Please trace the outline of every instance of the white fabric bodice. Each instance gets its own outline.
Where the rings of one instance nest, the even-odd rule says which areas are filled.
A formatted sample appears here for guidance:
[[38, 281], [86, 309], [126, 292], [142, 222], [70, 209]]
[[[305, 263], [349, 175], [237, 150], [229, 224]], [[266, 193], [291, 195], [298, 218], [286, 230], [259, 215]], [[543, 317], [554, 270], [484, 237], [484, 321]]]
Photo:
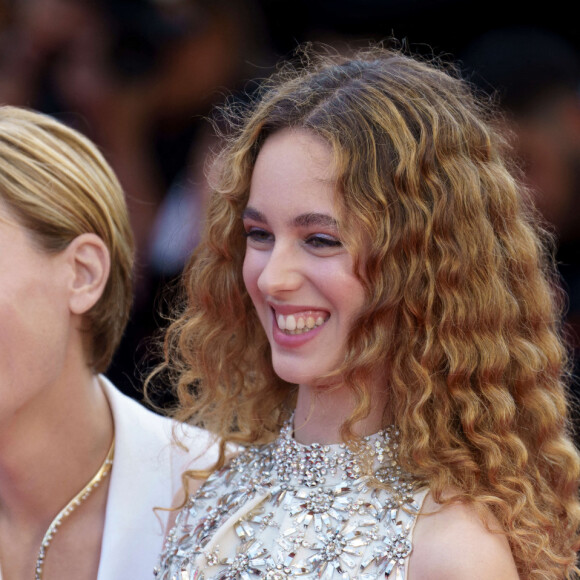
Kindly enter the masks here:
[[[412, 544], [413, 527], [427, 490], [416, 490], [411, 479], [402, 472], [396, 461], [396, 432], [390, 429], [363, 439], [361, 454], [343, 445], [299, 445], [291, 436], [292, 429], [288, 423], [274, 443], [245, 450], [226, 467], [211, 476], [178, 514], [175, 526], [168, 536], [159, 567], [155, 571], [157, 580], [250, 580], [258, 578], [273, 580], [295, 578], [332, 580], [354, 578], [366, 580], [381, 578], [404, 580]], [[376, 478], [386, 486], [376, 486], [359, 461], [359, 457], [370, 457]]]

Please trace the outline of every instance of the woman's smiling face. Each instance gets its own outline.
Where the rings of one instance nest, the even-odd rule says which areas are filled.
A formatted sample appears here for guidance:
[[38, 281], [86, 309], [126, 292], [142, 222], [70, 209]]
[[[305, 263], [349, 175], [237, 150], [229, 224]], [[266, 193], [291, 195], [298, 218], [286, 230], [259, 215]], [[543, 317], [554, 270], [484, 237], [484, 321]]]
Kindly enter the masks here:
[[331, 147], [321, 139], [306, 130], [284, 129], [267, 138], [258, 156], [252, 177], [249, 199], [243, 218], [247, 241], [243, 271], [244, 281], [271, 345], [273, 368], [278, 376], [288, 382], [308, 385], [317, 383], [319, 378], [336, 369], [342, 361], [347, 337], [354, 318], [364, 304], [364, 289], [353, 270], [353, 258], [342, 244], [335, 206], [335, 174]]

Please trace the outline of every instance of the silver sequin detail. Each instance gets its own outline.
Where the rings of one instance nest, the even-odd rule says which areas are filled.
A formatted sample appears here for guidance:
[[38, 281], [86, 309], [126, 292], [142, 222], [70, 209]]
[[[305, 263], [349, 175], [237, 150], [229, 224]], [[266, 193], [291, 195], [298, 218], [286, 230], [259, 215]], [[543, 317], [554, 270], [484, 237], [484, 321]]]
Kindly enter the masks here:
[[[298, 577], [310, 580], [404, 578], [406, 562], [411, 551], [410, 530], [420, 507], [415, 498], [416, 489], [411, 478], [403, 472], [397, 462], [397, 431], [393, 427], [366, 438], [354, 449], [344, 444], [330, 445], [301, 445], [292, 438], [292, 427], [290, 421], [282, 428], [279, 438], [271, 444], [246, 450], [220, 471], [213, 473], [177, 517], [176, 525], [170, 533], [155, 576], [159, 580], [282, 580]], [[388, 488], [377, 488], [368, 470]], [[212, 541], [217, 532], [220, 536], [219, 546]], [[228, 531], [221, 528], [227, 520], [231, 520]], [[231, 539], [224, 543], [224, 534]]]

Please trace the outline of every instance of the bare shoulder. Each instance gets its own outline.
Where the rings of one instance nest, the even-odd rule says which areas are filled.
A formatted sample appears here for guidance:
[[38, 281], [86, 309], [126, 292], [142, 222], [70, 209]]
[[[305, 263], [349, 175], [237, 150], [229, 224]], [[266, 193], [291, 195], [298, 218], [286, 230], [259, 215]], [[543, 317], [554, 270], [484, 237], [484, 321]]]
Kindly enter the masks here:
[[424, 515], [418, 517], [414, 533], [413, 550], [410, 558], [408, 580], [418, 580], [428, 578], [432, 580], [482, 580], [492, 578], [496, 580], [518, 580], [518, 574], [508, 542], [504, 535], [493, 531], [499, 529], [499, 525], [490, 514], [488, 523], [490, 530], [473, 507], [463, 503], [455, 503], [444, 506], [436, 504], [429, 493], [425, 500], [423, 508]]

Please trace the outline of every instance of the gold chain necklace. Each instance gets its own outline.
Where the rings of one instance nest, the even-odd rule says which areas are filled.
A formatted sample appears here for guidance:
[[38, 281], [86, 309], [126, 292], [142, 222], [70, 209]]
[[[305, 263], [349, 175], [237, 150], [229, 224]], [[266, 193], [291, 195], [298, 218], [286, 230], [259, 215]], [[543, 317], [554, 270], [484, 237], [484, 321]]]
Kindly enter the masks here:
[[36, 562], [35, 571], [35, 580], [42, 580], [44, 563], [48, 549], [53, 538], [64, 520], [83, 503], [107, 476], [111, 470], [114, 456], [114, 439], [104, 461], [94, 476], [83, 488], [79, 493], [74, 496], [52, 521], [44, 535]]

